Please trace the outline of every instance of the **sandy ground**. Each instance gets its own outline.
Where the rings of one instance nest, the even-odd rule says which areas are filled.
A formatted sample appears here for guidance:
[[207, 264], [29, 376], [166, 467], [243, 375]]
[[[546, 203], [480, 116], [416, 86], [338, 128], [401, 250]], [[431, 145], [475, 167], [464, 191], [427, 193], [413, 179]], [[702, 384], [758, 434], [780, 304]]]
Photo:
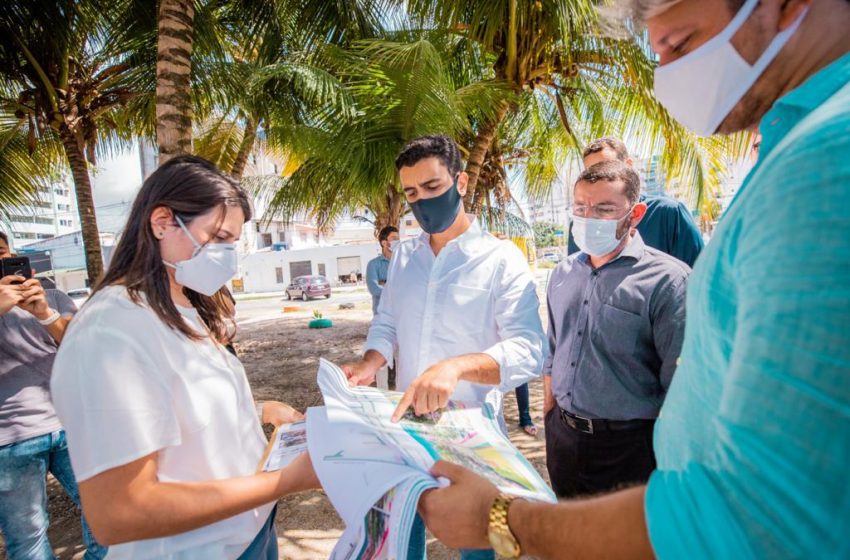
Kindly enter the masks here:
[[[307, 329], [310, 312], [282, 313], [279, 319], [260, 322], [241, 327], [236, 345], [256, 398], [283, 400], [301, 410], [321, 404], [321, 396], [315, 378], [319, 357], [324, 357], [338, 363], [355, 360], [361, 352], [371, 315], [369, 303], [358, 303], [352, 310], [340, 310], [332, 301], [316, 306], [335, 323], [333, 328], [321, 330]], [[324, 494], [317, 491], [290, 497], [280, 500], [276, 524], [281, 557], [296, 560], [327, 558], [343, 529], [343, 524]], [[79, 513], [55, 481], [51, 480], [49, 486], [50, 538], [59, 559], [82, 558], [83, 551], [80, 534]], [[511, 393], [506, 400], [506, 415], [512, 441], [546, 478], [544, 441], [542, 431], [542, 384], [538, 381], [531, 386], [532, 416], [542, 432], [534, 439], [518, 429], [515, 397]], [[429, 558], [435, 560], [457, 558], [458, 554], [431, 538], [428, 549]], [[2, 546], [0, 542], [0, 556], [4, 556]]]

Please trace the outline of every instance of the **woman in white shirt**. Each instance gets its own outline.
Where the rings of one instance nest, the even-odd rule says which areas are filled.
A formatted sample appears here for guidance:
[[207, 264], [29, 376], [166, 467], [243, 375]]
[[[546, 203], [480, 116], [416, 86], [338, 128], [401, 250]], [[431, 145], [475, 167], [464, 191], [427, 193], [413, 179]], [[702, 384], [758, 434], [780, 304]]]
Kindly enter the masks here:
[[[277, 558], [277, 546], [273, 524], [273, 504], [284, 495], [320, 486], [306, 453], [280, 472], [255, 474], [266, 442], [242, 365], [224, 348], [234, 334], [232, 315], [223, 287], [237, 270], [235, 243], [252, 212], [246, 194], [237, 183], [200, 158], [180, 156], [161, 166], [142, 186], [104, 279], [70, 326], [56, 358], [51, 385], [56, 410], [66, 432], [84, 510], [98, 541], [111, 545], [108, 558]], [[301, 415], [284, 404], [270, 401], [263, 406], [262, 419], [276, 424], [301, 419]]]

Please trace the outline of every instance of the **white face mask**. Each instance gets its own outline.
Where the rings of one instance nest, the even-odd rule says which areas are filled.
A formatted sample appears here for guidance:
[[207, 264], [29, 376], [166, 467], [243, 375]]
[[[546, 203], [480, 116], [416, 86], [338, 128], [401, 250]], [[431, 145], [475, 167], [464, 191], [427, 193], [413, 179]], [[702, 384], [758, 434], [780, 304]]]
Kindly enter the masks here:
[[633, 209], [630, 209], [626, 215], [617, 220], [608, 220], [571, 216], [573, 240], [582, 252], [595, 257], [600, 257], [608, 254], [615, 250], [622, 240], [617, 238], [617, 226], [625, 219], [630, 218]]
[[681, 58], [656, 68], [654, 82], [655, 96], [667, 109], [674, 118], [697, 134], [707, 136], [714, 134], [720, 125], [772, 61], [798, 28], [805, 15], [807, 8], [793, 24], [776, 36], [758, 60], [752, 66], [745, 61], [730, 42], [732, 38], [755, 9], [760, 0], [748, 0], [726, 28], [707, 42]]
[[395, 251], [400, 241], [398, 240], [392, 240], [394, 241], [390, 241], [390, 246], [389, 248], [391, 253]]
[[235, 244], [223, 243], [211, 243], [201, 246], [193, 237], [179, 217], [175, 216], [176, 221], [195, 247], [192, 258], [174, 264], [163, 261], [165, 265], [176, 269], [175, 278], [178, 283], [203, 295], [212, 296], [226, 284], [238, 271], [238, 260]]

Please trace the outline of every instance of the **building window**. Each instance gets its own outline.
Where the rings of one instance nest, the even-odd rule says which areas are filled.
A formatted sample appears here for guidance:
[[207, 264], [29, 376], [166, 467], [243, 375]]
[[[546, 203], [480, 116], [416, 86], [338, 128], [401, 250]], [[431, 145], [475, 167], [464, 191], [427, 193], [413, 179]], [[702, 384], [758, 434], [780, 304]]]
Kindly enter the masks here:
[[264, 248], [269, 247], [273, 244], [272, 238], [272, 234], [270, 233], [262, 233], [261, 236], [261, 248]]
[[280, 267], [276, 267], [275, 270], [276, 276], [276, 280], [277, 284], [282, 284], [284, 283], [283, 274], [283, 269]]
[[408, 227], [411, 227], [413, 224], [413, 220], [409, 219], [405, 221], [405, 225]]

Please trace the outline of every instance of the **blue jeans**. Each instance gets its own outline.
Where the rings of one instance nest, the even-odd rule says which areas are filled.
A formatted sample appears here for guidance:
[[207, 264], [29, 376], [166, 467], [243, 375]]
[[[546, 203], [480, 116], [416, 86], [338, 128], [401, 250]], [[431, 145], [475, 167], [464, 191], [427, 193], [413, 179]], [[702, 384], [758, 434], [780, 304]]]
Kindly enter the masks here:
[[254, 539], [240, 556], [238, 560], [278, 560], [279, 555], [276, 532], [274, 524], [277, 505], [272, 510], [266, 522]]
[[516, 388], [515, 391], [519, 416], [519, 421], [520, 427], [524, 427], [535, 426], [530, 414], [530, 408], [529, 387], [527, 383]]
[[[64, 430], [54, 432], [0, 447], [0, 528], [4, 536], [9, 560], [24, 559], [31, 560], [54, 559], [53, 551], [47, 536], [48, 525], [46, 476], [48, 472], [52, 473], [76, 505], [80, 504], [76, 481], [72, 470]], [[82, 522], [82, 536], [86, 547], [85, 560], [103, 559], [108, 549], [97, 544], [84, 518]]]
[[[425, 526], [421, 517], [417, 514], [412, 527], [407, 556], [405, 560], [426, 560], [427, 556], [426, 549], [426, 541]], [[462, 560], [495, 560], [495, 554], [493, 550], [485, 549], [480, 549], [476, 550], [460, 550], [460, 556]]]

